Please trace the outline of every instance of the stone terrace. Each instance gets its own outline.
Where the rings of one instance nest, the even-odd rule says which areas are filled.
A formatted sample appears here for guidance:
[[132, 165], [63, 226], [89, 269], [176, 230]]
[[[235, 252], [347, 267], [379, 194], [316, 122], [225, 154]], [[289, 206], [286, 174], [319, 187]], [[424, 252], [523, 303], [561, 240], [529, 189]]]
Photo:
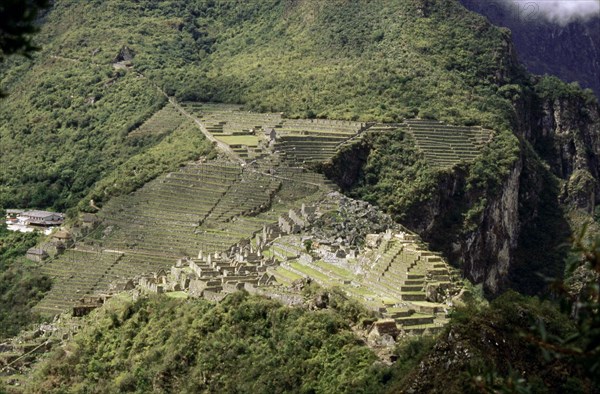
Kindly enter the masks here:
[[34, 308], [35, 311], [45, 315], [57, 314], [73, 306], [81, 297], [92, 292], [96, 289], [107, 287], [112, 278], [109, 273], [111, 269], [118, 264], [123, 255], [122, 253], [101, 251], [102, 250], [87, 249], [70, 249], [56, 259], [45, 264], [41, 267], [41, 272], [53, 279], [53, 288]]
[[267, 158], [273, 152], [277, 153], [282, 161], [292, 166], [299, 166], [326, 161], [334, 156], [340, 146], [361, 136], [364, 131], [369, 130], [376, 132], [403, 129], [413, 136], [417, 145], [432, 165], [438, 167], [447, 167], [463, 162], [470, 162], [480, 153], [481, 149], [492, 138], [492, 132], [479, 127], [451, 126], [438, 121], [415, 119], [408, 119], [401, 123], [393, 124], [369, 124], [349, 121], [314, 119], [288, 119], [277, 113], [258, 113], [242, 111], [239, 106], [204, 103], [189, 103], [184, 103], [184, 108], [199, 118], [216, 138], [229, 145], [238, 156], [248, 162]]
[[[401, 124], [377, 125], [343, 121], [286, 119], [280, 114], [263, 114], [241, 111], [239, 106], [197, 103], [184, 103], [185, 110], [200, 119], [213, 135], [230, 146], [247, 163], [240, 165], [223, 159], [191, 164], [148, 183], [136, 192], [110, 200], [97, 215], [101, 223], [90, 235], [62, 255], [43, 264], [41, 270], [55, 279], [54, 287], [35, 309], [48, 315], [66, 310], [84, 295], [105, 291], [115, 281], [169, 269], [177, 259], [195, 259], [201, 249], [205, 255], [230, 251], [233, 246], [247, 241], [277, 265], [261, 264], [262, 268], [283, 284], [291, 284], [295, 279], [310, 277], [325, 286], [339, 286], [351, 296], [395, 321], [404, 332], [436, 331], [445, 320], [443, 296], [452, 286], [452, 271], [439, 255], [427, 251], [427, 247], [415, 235], [394, 233], [382, 235], [364, 251], [350, 250], [339, 244], [314, 240], [324, 245], [308, 254], [303, 242], [311, 236], [303, 232], [310, 226], [311, 209], [318, 206], [320, 212], [337, 212], [339, 205], [324, 198], [335, 186], [321, 175], [308, 170], [304, 165], [325, 161], [332, 157], [340, 146], [362, 136], [364, 131], [385, 132], [401, 128], [413, 136], [418, 146], [433, 165], [442, 167], [473, 159], [491, 136], [491, 132], [479, 128], [450, 126], [434, 121], [408, 120]], [[162, 133], [179, 124], [181, 117], [170, 103], [132, 133], [131, 137]], [[245, 283], [239, 270], [234, 272], [237, 283]], [[226, 276], [227, 269], [220, 266], [220, 275]]]
[[[281, 262], [280, 266], [268, 269], [280, 284], [287, 285], [300, 278], [311, 278], [326, 287], [339, 286], [344, 292], [372, 309], [382, 312], [384, 317], [394, 319], [402, 332], [422, 334], [426, 331], [430, 333], [436, 332], [447, 322], [446, 313], [449, 307], [443, 301], [456, 287], [453, 271], [440, 256], [427, 250], [426, 246], [419, 240], [418, 236], [404, 233], [398, 234], [380, 234], [378, 244], [372, 249], [365, 249], [362, 256], [349, 256], [345, 254], [325, 253], [321, 250], [313, 250], [310, 254], [305, 251], [299, 236], [288, 236], [274, 241], [266, 255], [270, 255]], [[318, 244], [320, 240], [312, 240]]]
[[278, 127], [275, 130], [278, 136], [274, 147], [275, 151], [279, 151], [283, 156], [284, 160], [294, 165], [300, 165], [308, 163], [323, 162], [333, 157], [341, 144], [357, 135], [366, 129], [367, 125], [358, 122], [323, 120], [319, 119], [307, 120], [294, 119], [296, 120], [286, 120]]
[[469, 162], [479, 155], [482, 147], [492, 138], [492, 132], [478, 127], [452, 126], [437, 121], [412, 119], [405, 121], [406, 129], [414, 138], [417, 145], [432, 165], [442, 167], [452, 166], [461, 162]]
[[186, 119], [172, 104], [168, 104], [153, 115], [139, 127], [129, 133], [127, 137], [130, 138], [138, 138], [150, 135], [160, 135], [172, 132], [180, 126]]
[[98, 214], [101, 224], [87, 239], [78, 242], [73, 250], [67, 250], [65, 254], [42, 265], [42, 271], [55, 279], [55, 285], [38, 307], [39, 311], [46, 314], [56, 313], [65, 309], [81, 296], [105, 290], [112, 281], [169, 268], [176, 259], [197, 256], [199, 249], [209, 253], [225, 251], [241, 240], [251, 238], [266, 226], [274, 224], [294, 206], [319, 200], [325, 186], [321, 184], [307, 184], [301, 175], [296, 180], [267, 175], [256, 170], [221, 160], [208, 162], [192, 164], [152, 181], [134, 193], [112, 199]]
[[228, 144], [239, 157], [248, 161], [266, 158], [272, 150], [278, 152], [286, 163], [292, 166], [325, 161], [333, 156], [340, 145], [349, 139], [354, 137], [367, 128], [367, 124], [356, 122], [315, 119], [285, 119], [281, 114], [269, 113], [258, 113], [242, 111], [237, 106], [187, 102], [183, 104], [184, 108], [199, 118], [216, 138]]

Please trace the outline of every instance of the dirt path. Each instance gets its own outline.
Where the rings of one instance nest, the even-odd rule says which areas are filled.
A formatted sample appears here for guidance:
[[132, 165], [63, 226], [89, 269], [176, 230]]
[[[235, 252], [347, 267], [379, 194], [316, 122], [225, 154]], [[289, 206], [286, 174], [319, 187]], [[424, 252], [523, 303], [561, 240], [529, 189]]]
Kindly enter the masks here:
[[230, 146], [219, 140], [214, 137], [206, 128], [202, 122], [198, 118], [191, 114], [182, 107], [174, 98], [169, 96], [163, 91], [159, 87], [159, 89], [165, 96], [174, 107], [184, 115], [190, 119], [193, 120], [196, 125], [208, 140], [214, 143], [217, 149], [234, 161], [238, 162], [241, 164], [245, 164], [245, 161], [241, 158], [232, 150]]

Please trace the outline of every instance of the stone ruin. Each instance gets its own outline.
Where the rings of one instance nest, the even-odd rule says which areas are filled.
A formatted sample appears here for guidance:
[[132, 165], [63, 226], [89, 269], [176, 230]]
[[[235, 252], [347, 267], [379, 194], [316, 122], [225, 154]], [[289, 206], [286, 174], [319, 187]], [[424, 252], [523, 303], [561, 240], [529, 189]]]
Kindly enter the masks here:
[[228, 252], [204, 254], [201, 250], [196, 258], [189, 258], [179, 259], [169, 272], [162, 270], [156, 273], [137, 277], [130, 281], [132, 286], [144, 292], [159, 294], [173, 292], [184, 292], [193, 297], [202, 297], [212, 301], [220, 301], [226, 294], [242, 290], [256, 293], [256, 288], [274, 284], [274, 279], [267, 271], [267, 267], [274, 265], [273, 259], [264, 257], [249, 244], [238, 244], [231, 248]]
[[113, 294], [97, 294], [93, 295], [87, 295], [81, 298], [75, 306], [73, 306], [72, 313], [73, 317], [80, 317], [88, 315], [91, 311], [105, 304], [107, 300], [111, 298]]
[[181, 292], [190, 297], [200, 297], [217, 302], [228, 294], [242, 290], [275, 298], [295, 305], [299, 303], [297, 290], [286, 286], [285, 278], [303, 278], [313, 280], [325, 287], [338, 286], [349, 296], [360, 301], [368, 308], [377, 312], [384, 320], [376, 321], [367, 333], [371, 341], [382, 346], [395, 340], [399, 335], [433, 333], [440, 330], [447, 320], [448, 302], [457, 292], [458, 286], [452, 270], [439, 254], [431, 252], [418, 236], [392, 221], [390, 217], [364, 202], [351, 200], [336, 193], [330, 193], [327, 198], [312, 206], [304, 204], [300, 209], [292, 209], [280, 215], [278, 222], [265, 226], [250, 239], [243, 240], [225, 251], [207, 253], [201, 250], [195, 258], [188, 257], [180, 259], [168, 270], [140, 276], [114, 286], [112, 291], [125, 291], [134, 288], [140, 293], [161, 293]]

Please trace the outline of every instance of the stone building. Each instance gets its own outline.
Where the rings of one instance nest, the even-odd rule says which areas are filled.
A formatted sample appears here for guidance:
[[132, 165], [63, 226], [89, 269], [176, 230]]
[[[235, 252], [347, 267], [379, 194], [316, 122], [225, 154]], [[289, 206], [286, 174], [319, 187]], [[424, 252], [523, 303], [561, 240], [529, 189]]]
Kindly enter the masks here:
[[48, 259], [48, 254], [45, 250], [37, 248], [30, 248], [26, 253], [26, 258], [32, 261], [39, 262], [43, 262], [47, 257]]

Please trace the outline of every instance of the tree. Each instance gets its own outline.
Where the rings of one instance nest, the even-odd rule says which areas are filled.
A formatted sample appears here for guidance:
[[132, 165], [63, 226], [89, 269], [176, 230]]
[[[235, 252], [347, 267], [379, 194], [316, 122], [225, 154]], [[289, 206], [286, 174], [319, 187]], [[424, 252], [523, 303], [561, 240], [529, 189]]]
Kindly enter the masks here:
[[3, 61], [6, 56], [17, 53], [27, 55], [34, 51], [35, 47], [32, 42], [32, 36], [37, 30], [36, 21], [40, 11], [49, 6], [49, 0], [3, 0], [0, 6], [0, 61]]
[[541, 339], [539, 343], [544, 351], [557, 357], [566, 358], [582, 366], [585, 374], [596, 384], [600, 386], [600, 238], [586, 239], [585, 234], [588, 227], [584, 227], [580, 233], [575, 239], [571, 253], [567, 261], [567, 281], [556, 280], [554, 286], [565, 313], [570, 315], [576, 323], [578, 333], [568, 338], [546, 338], [544, 326], [539, 327]]

